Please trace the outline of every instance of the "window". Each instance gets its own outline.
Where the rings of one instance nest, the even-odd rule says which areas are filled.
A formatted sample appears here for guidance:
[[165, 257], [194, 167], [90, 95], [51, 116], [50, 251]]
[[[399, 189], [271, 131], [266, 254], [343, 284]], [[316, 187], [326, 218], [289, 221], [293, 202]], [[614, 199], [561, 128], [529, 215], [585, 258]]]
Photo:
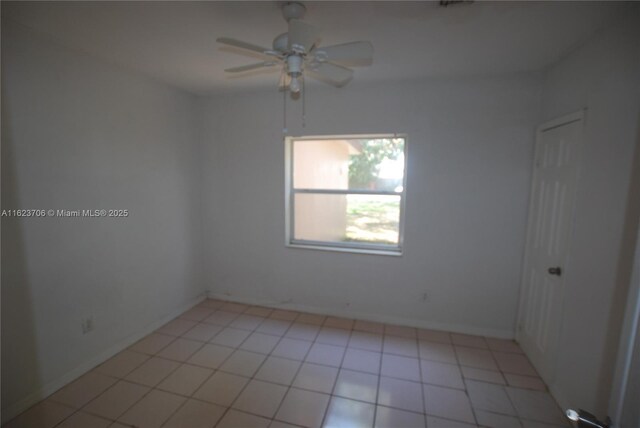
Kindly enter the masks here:
[[286, 141], [287, 231], [287, 246], [399, 255], [402, 250], [403, 214], [405, 194], [406, 137], [394, 135], [363, 136], [288, 137]]

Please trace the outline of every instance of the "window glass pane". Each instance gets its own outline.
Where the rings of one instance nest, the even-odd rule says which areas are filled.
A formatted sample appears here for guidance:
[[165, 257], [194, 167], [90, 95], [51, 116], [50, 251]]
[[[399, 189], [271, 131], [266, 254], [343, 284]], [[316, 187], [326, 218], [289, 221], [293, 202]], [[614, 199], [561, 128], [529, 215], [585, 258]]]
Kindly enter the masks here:
[[345, 195], [297, 193], [294, 197], [294, 239], [299, 240], [338, 242], [349, 243], [349, 242], [379, 244], [397, 245], [399, 237], [400, 196], [390, 195]]
[[391, 191], [402, 192], [404, 172], [404, 138], [380, 138], [373, 139], [296, 140], [294, 144], [293, 165], [293, 186], [298, 189], [369, 190]]

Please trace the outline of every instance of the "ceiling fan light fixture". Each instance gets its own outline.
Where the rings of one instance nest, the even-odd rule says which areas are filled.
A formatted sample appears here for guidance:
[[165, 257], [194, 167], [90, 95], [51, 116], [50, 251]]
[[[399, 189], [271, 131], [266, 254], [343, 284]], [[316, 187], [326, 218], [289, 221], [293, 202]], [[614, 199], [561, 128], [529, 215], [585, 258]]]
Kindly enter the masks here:
[[289, 89], [292, 94], [296, 94], [300, 92], [301, 91], [301, 87], [300, 82], [298, 76], [292, 76], [291, 79], [289, 86]]
[[301, 55], [293, 54], [288, 56], [286, 60], [287, 66], [287, 73], [291, 79], [289, 86], [289, 89], [292, 94], [296, 94], [300, 92], [301, 88], [299, 79], [302, 74], [302, 70], [304, 58]]

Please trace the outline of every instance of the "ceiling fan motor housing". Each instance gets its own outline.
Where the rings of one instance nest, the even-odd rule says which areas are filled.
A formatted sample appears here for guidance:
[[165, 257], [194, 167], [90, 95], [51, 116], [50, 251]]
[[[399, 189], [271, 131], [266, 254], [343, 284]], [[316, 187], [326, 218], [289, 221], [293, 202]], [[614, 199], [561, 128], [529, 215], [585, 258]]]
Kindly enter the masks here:
[[291, 77], [295, 77], [299, 76], [302, 72], [302, 68], [303, 60], [302, 56], [296, 55], [291, 55], [286, 58], [287, 64], [287, 72]]

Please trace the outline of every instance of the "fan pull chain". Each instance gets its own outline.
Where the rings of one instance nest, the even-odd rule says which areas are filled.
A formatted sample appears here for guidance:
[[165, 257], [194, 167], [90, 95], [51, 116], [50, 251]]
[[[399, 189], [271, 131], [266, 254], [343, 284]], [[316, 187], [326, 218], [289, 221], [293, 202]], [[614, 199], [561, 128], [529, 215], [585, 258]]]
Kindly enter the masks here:
[[305, 128], [306, 126], [306, 80], [303, 75], [302, 80], [302, 127]]
[[[287, 126], [287, 112], [286, 107], [287, 95], [288, 91], [286, 86], [283, 86], [283, 130], [282, 128], [283, 135], [287, 135], [288, 131]], [[284, 75], [284, 69], [281, 74], [281, 79], [286, 79], [285, 78]], [[285, 84], [286, 80], [282, 80]]]

